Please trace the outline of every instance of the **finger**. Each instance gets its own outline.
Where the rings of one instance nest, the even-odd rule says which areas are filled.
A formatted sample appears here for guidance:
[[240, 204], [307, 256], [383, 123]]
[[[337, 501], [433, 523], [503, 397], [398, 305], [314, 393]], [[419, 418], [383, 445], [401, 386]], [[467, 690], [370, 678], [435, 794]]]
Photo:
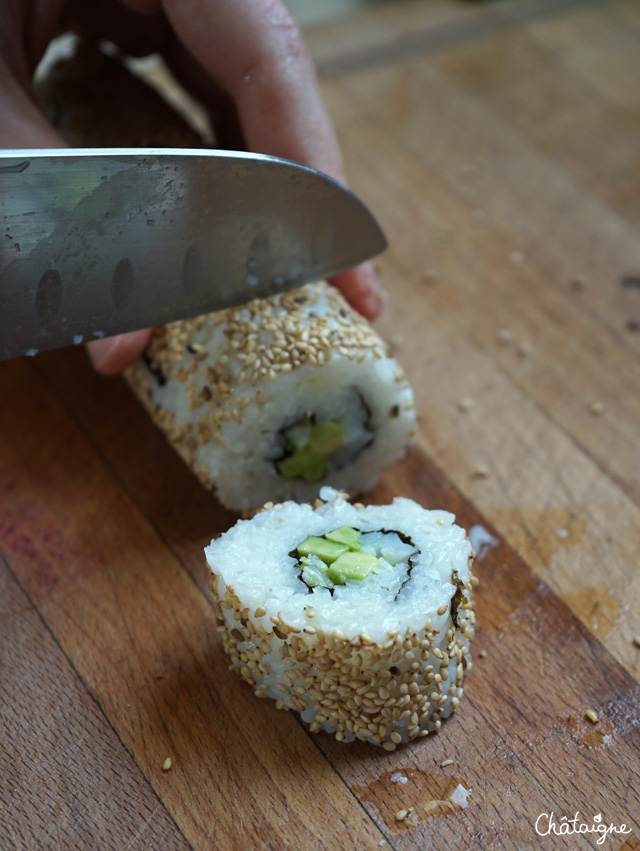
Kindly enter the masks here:
[[146, 329], [99, 340], [92, 341], [87, 344], [87, 351], [94, 367], [97, 371], [105, 375], [113, 375], [120, 372], [133, 363], [144, 351], [151, 335], [151, 329]]
[[246, 150], [246, 142], [243, 135], [235, 105], [230, 95], [218, 85], [214, 83], [199, 63], [176, 36], [172, 34], [167, 40], [163, 53], [163, 58], [179, 82], [207, 112], [217, 147], [233, 150]]
[[377, 273], [373, 264], [369, 261], [335, 276], [330, 280], [342, 293], [351, 306], [369, 320], [377, 318], [382, 311], [384, 304], [382, 292]]
[[0, 148], [27, 148], [66, 147], [66, 143], [39, 111], [29, 94], [20, 85], [17, 80], [0, 59], [0, 76], [2, 83], [0, 94], [0, 114], [3, 118], [0, 122]]
[[335, 135], [318, 90], [313, 66], [299, 31], [281, 0], [218, 0], [214, 3], [198, 0], [188, 4], [175, 0], [164, 0], [165, 11], [179, 38], [204, 69], [211, 80], [225, 89], [235, 101], [248, 149], [291, 159], [316, 168], [344, 181], [341, 159]]

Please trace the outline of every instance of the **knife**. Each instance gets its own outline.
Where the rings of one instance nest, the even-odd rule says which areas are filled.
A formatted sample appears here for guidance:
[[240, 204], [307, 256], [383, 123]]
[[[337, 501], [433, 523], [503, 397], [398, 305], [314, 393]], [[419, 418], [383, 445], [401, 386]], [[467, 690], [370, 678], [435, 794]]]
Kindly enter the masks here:
[[373, 216], [356, 196], [333, 179], [309, 167], [266, 155], [215, 150], [123, 149], [0, 150], [0, 360], [166, 323], [240, 304], [256, 297], [264, 297], [336, 274], [384, 250], [387, 241]]

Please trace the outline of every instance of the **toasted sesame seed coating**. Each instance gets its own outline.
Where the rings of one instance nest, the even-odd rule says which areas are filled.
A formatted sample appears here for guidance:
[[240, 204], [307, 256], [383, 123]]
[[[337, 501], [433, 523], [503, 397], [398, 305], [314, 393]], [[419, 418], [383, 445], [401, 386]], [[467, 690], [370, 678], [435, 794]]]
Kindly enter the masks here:
[[[242, 306], [156, 328], [144, 356], [124, 373], [129, 385], [190, 468], [208, 489], [216, 489], [222, 502], [241, 511], [256, 509], [266, 498], [311, 500], [320, 485], [281, 477], [274, 466], [276, 439], [285, 422], [307, 408], [314, 383], [330, 396], [356, 389], [369, 413], [378, 442], [376, 453], [368, 446], [361, 450], [367, 461], [358, 472], [363, 481], [347, 477], [347, 467], [331, 470], [324, 482], [333, 486], [369, 489], [381, 469], [404, 452], [416, 428], [413, 395], [401, 367], [390, 356], [389, 349], [365, 319], [352, 310], [337, 290], [322, 281], [276, 296], [255, 300]], [[230, 479], [238, 479], [239, 460], [255, 449], [266, 482], [261, 491], [253, 480], [250, 486], [232, 486]], [[272, 442], [256, 443], [266, 429]], [[398, 414], [391, 416], [389, 410], [395, 407]]]

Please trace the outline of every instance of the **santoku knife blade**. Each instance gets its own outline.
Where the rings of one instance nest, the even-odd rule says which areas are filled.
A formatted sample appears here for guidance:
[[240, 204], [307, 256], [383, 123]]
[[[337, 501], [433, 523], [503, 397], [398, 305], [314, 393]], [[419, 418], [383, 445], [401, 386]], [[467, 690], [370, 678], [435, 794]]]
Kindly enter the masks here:
[[354, 194], [321, 172], [285, 160], [256, 154], [212, 150], [120, 149], [0, 150], [0, 359], [59, 347], [141, 328], [145, 328], [239, 304], [333, 275], [383, 251], [387, 243], [373, 215]]

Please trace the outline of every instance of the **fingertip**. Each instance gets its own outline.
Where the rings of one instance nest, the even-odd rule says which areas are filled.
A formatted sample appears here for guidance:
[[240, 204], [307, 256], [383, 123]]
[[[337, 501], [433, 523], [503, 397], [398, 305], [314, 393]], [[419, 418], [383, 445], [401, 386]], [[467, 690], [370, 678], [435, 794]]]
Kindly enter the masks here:
[[360, 306], [360, 311], [364, 317], [370, 321], [372, 321], [379, 317], [383, 310], [384, 306], [384, 302], [380, 294], [376, 293], [372, 293], [364, 299]]
[[331, 281], [342, 293], [352, 307], [369, 320], [377, 318], [383, 310], [384, 302], [381, 284], [373, 263], [368, 261], [356, 267], [333, 277]]
[[92, 341], [87, 344], [88, 355], [96, 371], [104, 375], [114, 375], [121, 372], [137, 360], [144, 350], [149, 340], [151, 333], [150, 328], [99, 340]]

